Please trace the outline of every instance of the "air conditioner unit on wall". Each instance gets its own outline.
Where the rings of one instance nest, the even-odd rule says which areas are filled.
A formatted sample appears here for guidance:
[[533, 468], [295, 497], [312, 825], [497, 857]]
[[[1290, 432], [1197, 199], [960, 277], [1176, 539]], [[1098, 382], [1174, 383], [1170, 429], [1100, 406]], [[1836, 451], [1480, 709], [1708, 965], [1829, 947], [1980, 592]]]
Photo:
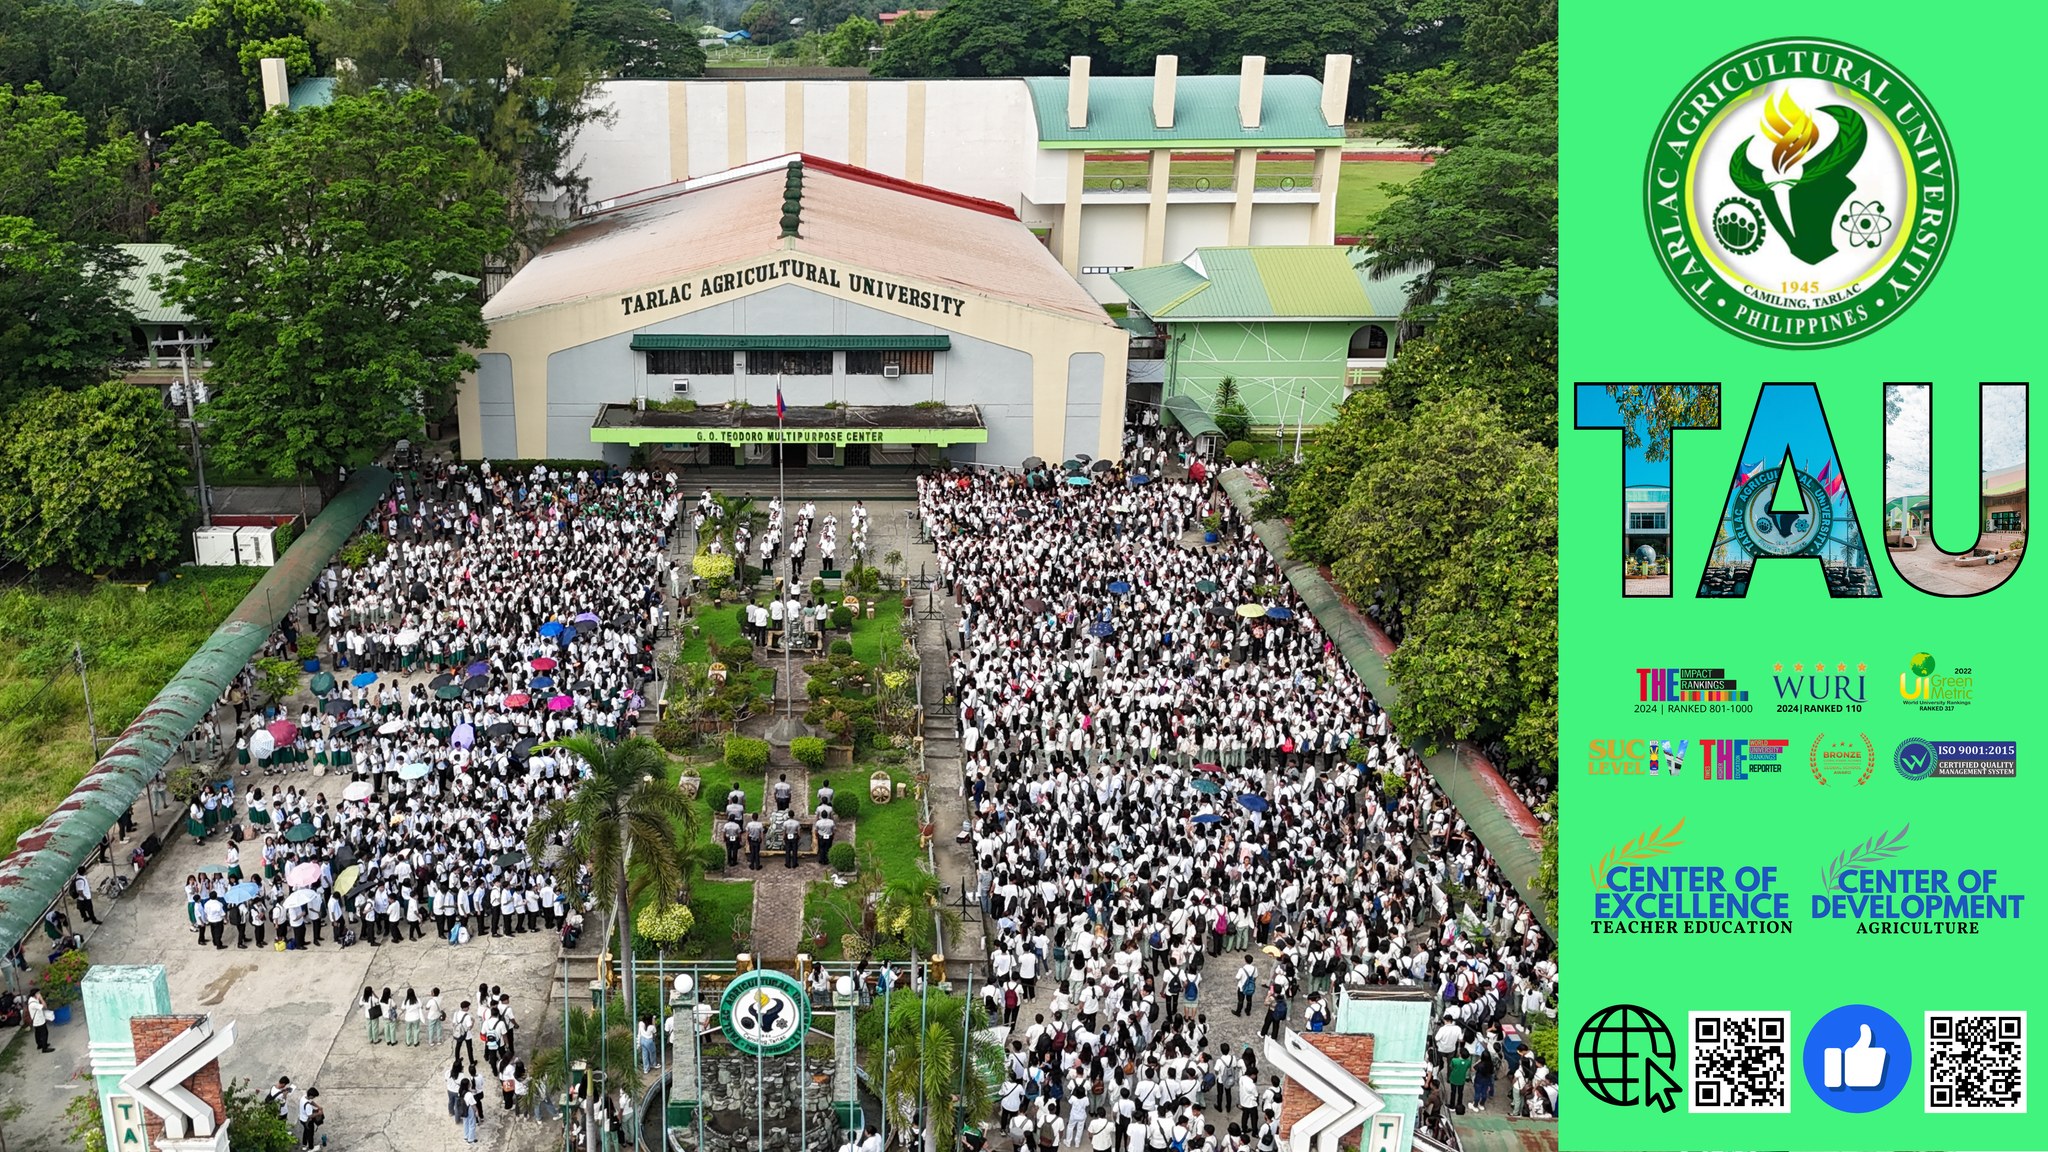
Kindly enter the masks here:
[[766, 460], [769, 455], [769, 445], [763, 444], [746, 444], [745, 449], [745, 459], [750, 462], [756, 462]]
[[891, 379], [895, 379], [900, 377], [902, 373], [901, 367], [897, 365], [886, 365], [882, 371], [882, 375], [886, 378]]
[[674, 377], [671, 383], [673, 395], [681, 395], [687, 393], [689, 385], [689, 378], [681, 377]]

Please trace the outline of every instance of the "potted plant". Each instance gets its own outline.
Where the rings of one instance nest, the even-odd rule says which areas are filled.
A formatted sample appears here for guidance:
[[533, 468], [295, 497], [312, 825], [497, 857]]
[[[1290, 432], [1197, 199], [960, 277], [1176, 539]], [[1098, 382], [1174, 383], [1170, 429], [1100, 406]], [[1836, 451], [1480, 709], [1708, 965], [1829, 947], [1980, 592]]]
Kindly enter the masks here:
[[45, 971], [41, 987], [46, 1003], [53, 1009], [55, 1025], [64, 1025], [70, 1021], [72, 1006], [80, 1001], [82, 981], [92, 964], [89, 953], [81, 947], [65, 953], [52, 962]]
[[320, 639], [315, 635], [303, 634], [298, 637], [297, 650], [302, 663], [303, 670], [309, 673], [317, 673], [321, 667], [319, 656]]
[[1203, 523], [1205, 528], [1204, 542], [1210, 544], [1216, 544], [1220, 537], [1220, 531], [1222, 524], [1221, 514], [1212, 512], [1203, 518]]

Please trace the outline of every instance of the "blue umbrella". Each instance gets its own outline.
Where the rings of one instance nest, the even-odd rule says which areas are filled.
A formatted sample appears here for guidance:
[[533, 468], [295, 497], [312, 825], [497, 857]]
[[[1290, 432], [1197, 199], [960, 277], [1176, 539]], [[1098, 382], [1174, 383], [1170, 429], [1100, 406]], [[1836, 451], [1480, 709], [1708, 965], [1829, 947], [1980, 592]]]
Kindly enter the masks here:
[[485, 662], [480, 661], [470, 664], [465, 670], [466, 675], [473, 676], [487, 674], [490, 670], [489, 664]]
[[1192, 787], [1199, 792], [1206, 794], [1213, 795], [1220, 792], [1220, 786], [1217, 782], [1206, 779], [1195, 779], [1190, 782]]
[[1291, 610], [1283, 606], [1276, 605], [1268, 607], [1266, 614], [1268, 618], [1279, 620], [1291, 619], [1294, 615]]
[[362, 672], [354, 676], [350, 681], [352, 686], [358, 688], [366, 687], [377, 682], [379, 676], [373, 672]]
[[402, 780], [415, 780], [426, 776], [432, 771], [431, 766], [423, 762], [414, 762], [403, 766], [399, 771], [399, 775]]
[[1134, 487], [1143, 486], [1151, 482], [1151, 477], [1147, 474], [1140, 473], [1132, 475], [1129, 479], [1130, 485]]
[[1206, 813], [1193, 818], [1192, 823], [1199, 825], [1218, 823], [1223, 819], [1220, 815], [1212, 813]]
[[1270, 805], [1262, 796], [1255, 794], [1243, 794], [1238, 797], [1238, 803], [1248, 810], [1255, 812], [1264, 812], [1269, 810]]
[[560, 634], [564, 626], [559, 622], [551, 621], [539, 627], [539, 635], [548, 638], [553, 638]]
[[1097, 620], [1090, 627], [1091, 632], [1095, 637], [1105, 638], [1111, 636], [1114, 632], [1114, 625], [1106, 620]]
[[1074, 474], [1067, 477], [1067, 483], [1072, 486], [1089, 486], [1092, 482], [1089, 476], [1078, 474]]
[[530, 683], [529, 688], [536, 691], [548, 689], [553, 687], [555, 682], [552, 678], [545, 676], [540, 676], [534, 678]]
[[1131, 590], [1131, 584], [1126, 581], [1120, 580], [1111, 583], [1107, 586], [1107, 590], [1112, 594], [1119, 596], [1127, 595]]
[[229, 888], [224, 898], [225, 903], [232, 905], [238, 905], [248, 902], [260, 894], [262, 888], [257, 882], [243, 881]]
[[563, 627], [558, 638], [560, 642], [565, 644], [570, 642], [577, 638], [578, 632], [574, 627]]

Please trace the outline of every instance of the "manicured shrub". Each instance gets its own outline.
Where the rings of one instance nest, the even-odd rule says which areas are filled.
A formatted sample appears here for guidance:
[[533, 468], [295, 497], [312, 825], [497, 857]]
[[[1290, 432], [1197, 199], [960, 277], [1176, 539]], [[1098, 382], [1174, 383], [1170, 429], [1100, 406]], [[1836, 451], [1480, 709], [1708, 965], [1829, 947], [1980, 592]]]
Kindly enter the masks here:
[[725, 763], [736, 776], [763, 771], [768, 762], [770, 753], [769, 745], [763, 740], [736, 735], [727, 735], [723, 751]]
[[1233, 440], [1227, 444], [1224, 450], [1225, 457], [1233, 464], [1241, 465], [1252, 459], [1255, 454], [1255, 450], [1249, 442], [1242, 440]]
[[790, 749], [792, 757], [809, 769], [816, 770], [824, 766], [826, 755], [826, 743], [821, 737], [797, 737], [791, 742]]
[[[829, 649], [830, 654], [851, 656], [853, 652], [853, 647], [850, 641], [845, 639], [840, 639], [832, 642]], [[835, 620], [838, 613], [847, 611], [842, 608], [835, 611]]]
[[851, 843], [842, 840], [834, 843], [829, 853], [830, 864], [835, 871], [850, 874], [856, 870], [856, 859], [854, 847]]

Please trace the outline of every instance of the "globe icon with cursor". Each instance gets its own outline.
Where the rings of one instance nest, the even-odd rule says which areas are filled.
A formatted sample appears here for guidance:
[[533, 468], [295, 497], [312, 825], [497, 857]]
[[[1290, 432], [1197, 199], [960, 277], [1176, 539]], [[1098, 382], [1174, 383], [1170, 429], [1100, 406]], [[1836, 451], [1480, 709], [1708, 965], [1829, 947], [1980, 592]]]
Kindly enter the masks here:
[[1613, 1005], [1594, 1014], [1578, 1031], [1574, 1046], [1574, 1069], [1582, 1085], [1600, 1101], [1619, 1107], [1653, 1106], [1667, 1113], [1674, 1108], [1674, 1098], [1682, 1089], [1671, 1074], [1675, 1063], [1675, 1043], [1666, 1023], [1653, 1012], [1636, 1004]]

